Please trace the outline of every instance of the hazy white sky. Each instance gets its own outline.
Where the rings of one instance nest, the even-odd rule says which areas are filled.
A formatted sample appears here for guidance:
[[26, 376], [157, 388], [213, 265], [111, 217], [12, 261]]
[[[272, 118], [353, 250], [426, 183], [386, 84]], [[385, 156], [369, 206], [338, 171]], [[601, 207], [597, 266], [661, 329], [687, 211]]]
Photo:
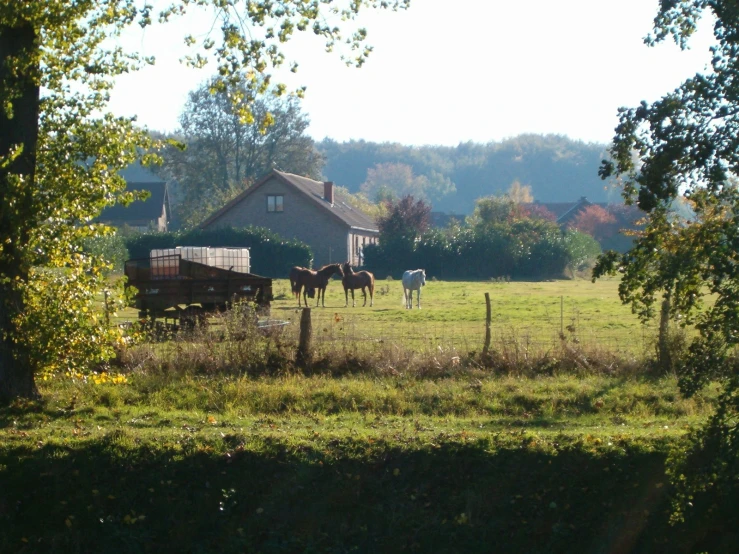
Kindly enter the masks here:
[[[308, 86], [303, 107], [311, 122], [309, 132], [317, 141], [327, 137], [340, 141], [354, 139], [415, 145], [456, 145], [463, 141], [490, 142], [525, 133], [560, 134], [588, 142], [607, 142], [612, 138], [619, 106], [634, 106], [642, 100], [654, 100], [706, 65], [710, 58], [710, 22], [704, 22], [689, 51], [682, 51], [670, 42], [651, 49], [641, 41], [650, 31], [659, 0], [453, 0], [414, 0], [407, 12], [369, 12], [361, 20], [375, 49], [362, 69], [346, 68], [337, 55], [324, 53], [323, 43], [311, 36], [299, 37], [288, 49], [288, 56], [301, 64], [297, 75], [286, 73], [287, 84]], [[153, 130], [174, 131], [189, 91], [208, 78], [215, 69], [189, 70], [177, 61], [188, 51], [182, 44], [183, 35], [203, 33], [210, 22], [201, 16], [142, 31], [133, 29], [125, 38], [125, 45], [157, 58], [157, 66], [120, 78], [110, 106], [117, 115], [137, 115], [140, 123]]]

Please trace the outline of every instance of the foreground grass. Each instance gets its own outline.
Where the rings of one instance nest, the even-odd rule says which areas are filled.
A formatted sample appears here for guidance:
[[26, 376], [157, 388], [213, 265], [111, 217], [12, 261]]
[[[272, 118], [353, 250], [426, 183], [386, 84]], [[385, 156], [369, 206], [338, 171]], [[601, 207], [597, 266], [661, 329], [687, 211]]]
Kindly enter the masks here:
[[712, 409], [716, 391], [686, 401], [678, 396], [674, 379], [554, 376], [534, 379], [463, 375], [442, 380], [397, 376], [350, 376], [339, 379], [290, 375], [260, 379], [133, 374], [128, 385], [100, 385], [62, 380], [44, 383], [44, 403], [19, 404], [0, 411], [0, 552], [642, 552], [726, 551], [737, 535], [719, 523], [670, 527], [667, 522], [669, 486], [664, 473], [665, 458], [689, 426], [704, 420]]

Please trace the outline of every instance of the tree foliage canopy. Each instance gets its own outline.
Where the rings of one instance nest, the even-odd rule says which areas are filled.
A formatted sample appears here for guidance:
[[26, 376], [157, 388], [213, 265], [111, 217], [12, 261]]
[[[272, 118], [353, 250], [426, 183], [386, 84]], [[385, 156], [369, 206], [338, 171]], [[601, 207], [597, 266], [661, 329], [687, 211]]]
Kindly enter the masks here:
[[[323, 171], [327, 178], [344, 185], [352, 192], [360, 190], [364, 183], [371, 184], [373, 180], [370, 171], [389, 164], [409, 166], [415, 179], [427, 179], [427, 183], [422, 182], [424, 194], [419, 196], [418, 187], [395, 190], [396, 198], [408, 193], [432, 203], [434, 211], [461, 214], [471, 214], [477, 198], [508, 193], [511, 183], [517, 181], [531, 187], [531, 194], [540, 202], [573, 201], [585, 195], [591, 202], [619, 201], [618, 192], [598, 179], [597, 171], [606, 149], [606, 145], [579, 142], [560, 135], [538, 135], [526, 134], [500, 141], [481, 144], [468, 142], [453, 146], [428, 145], [420, 146], [408, 146], [395, 143], [377, 143], [360, 140], [341, 142], [325, 139], [316, 144], [326, 161]], [[374, 190], [367, 196], [375, 200]]]
[[[644, 319], [655, 316], [657, 300], [668, 300], [671, 318], [679, 323], [694, 324], [698, 332], [677, 367], [681, 389], [686, 395], [694, 394], [710, 380], [719, 380], [725, 387], [715, 416], [702, 428], [689, 435], [686, 450], [676, 452], [669, 470], [679, 493], [676, 499], [676, 519], [683, 518], [686, 510], [709, 515], [712, 527], [719, 524], [727, 500], [736, 498], [736, 461], [739, 457], [736, 434], [739, 369], [735, 356], [739, 338], [739, 190], [736, 184], [739, 168], [739, 3], [720, 0], [662, 0], [652, 34], [645, 41], [651, 45], [670, 38], [685, 49], [701, 17], [710, 16], [713, 21], [714, 44], [710, 71], [695, 75], [656, 102], [621, 109], [610, 160], [604, 161], [600, 174], [605, 177], [615, 175], [623, 178], [625, 199], [646, 211], [646, 226], [631, 250], [622, 256], [611, 252], [599, 261], [594, 277], [621, 271], [620, 296]], [[681, 195], [688, 200], [693, 211], [689, 220], [670, 211]]]
[[[681, 384], [685, 392], [692, 393], [709, 379], [726, 371], [726, 357], [739, 341], [739, 319], [735, 307], [739, 301], [739, 191], [732, 178], [739, 174], [739, 87], [736, 77], [739, 70], [739, 7], [734, 3], [700, 0], [662, 2], [653, 34], [645, 40], [651, 44], [671, 38], [684, 48], [704, 12], [712, 14], [715, 20], [712, 71], [689, 78], [679, 87], [652, 104], [643, 101], [637, 108], [621, 108], [610, 160], [603, 162], [601, 173], [605, 178], [614, 175], [623, 178], [626, 203], [636, 204], [648, 215], [646, 228], [632, 250], [623, 256], [609, 255], [597, 266], [596, 276], [620, 270], [624, 276], [620, 291], [622, 300], [631, 303], [635, 311], [645, 318], [653, 317], [659, 296], [669, 294], [673, 319], [695, 324], [699, 332], [681, 369]], [[681, 195], [689, 200], [695, 213], [691, 221], [678, 217], [671, 209]], [[704, 303], [707, 295], [716, 299], [711, 305]]]
[[429, 175], [415, 175], [410, 165], [398, 163], [380, 163], [367, 170], [367, 177], [360, 187], [360, 191], [368, 197], [380, 201], [395, 199], [406, 196], [412, 196], [420, 200], [437, 202], [446, 196], [455, 192], [456, 188], [449, 178], [434, 170], [430, 170]]
[[212, 91], [210, 82], [191, 92], [180, 118], [181, 129], [172, 136], [177, 142], [160, 153], [164, 161], [162, 172], [176, 184], [173, 196], [173, 213], [179, 226], [194, 227], [210, 214], [273, 168], [317, 179], [321, 177], [322, 158], [315, 149], [314, 140], [305, 133], [310, 122], [301, 110], [299, 97], [292, 95], [279, 96], [267, 95], [254, 101], [250, 109], [257, 121], [271, 120], [271, 124], [266, 129], [255, 122], [249, 123], [239, 116], [226, 92]]
[[[106, 229], [89, 224], [108, 204], [132, 200], [118, 171], [154, 147], [145, 131], [136, 128], [134, 120], [114, 117], [105, 110], [115, 77], [154, 61], [125, 52], [111, 41], [130, 25], [149, 26], [157, 16], [150, 5], [129, 0], [82, 0], [78, 1], [0, 2], [0, 400], [36, 394], [33, 375], [55, 357], [40, 353], [41, 348], [56, 348], [58, 353], [79, 352], [64, 358], [68, 367], [86, 369], [111, 353], [100, 348], [100, 356], [89, 357], [86, 352], [74, 349], [73, 341], [108, 342], [107, 330], [99, 321], [92, 325], [94, 293], [102, 284], [101, 260], [82, 251], [82, 241]], [[218, 67], [213, 89], [230, 93], [236, 113], [246, 121], [254, 121], [253, 104], [260, 93], [284, 94], [285, 86], [274, 82], [270, 71], [287, 62], [281, 46], [297, 32], [308, 32], [323, 38], [328, 50], [342, 45], [346, 64], [361, 66], [372, 49], [364, 44], [367, 32], [354, 24], [359, 13], [370, 8], [404, 8], [410, 1], [341, 0], [260, 2], [208, 0], [176, 0], [158, 17], [163, 23], [196, 8], [209, 8], [219, 21], [213, 32], [199, 39], [184, 37], [195, 48], [188, 62], [201, 67], [211, 58]], [[38, 309], [56, 306], [58, 318], [38, 316]], [[58, 291], [58, 299], [38, 300], [39, 290]], [[268, 115], [259, 124], [266, 127], [272, 121]], [[40, 287], [42, 282], [56, 283], [55, 287]]]

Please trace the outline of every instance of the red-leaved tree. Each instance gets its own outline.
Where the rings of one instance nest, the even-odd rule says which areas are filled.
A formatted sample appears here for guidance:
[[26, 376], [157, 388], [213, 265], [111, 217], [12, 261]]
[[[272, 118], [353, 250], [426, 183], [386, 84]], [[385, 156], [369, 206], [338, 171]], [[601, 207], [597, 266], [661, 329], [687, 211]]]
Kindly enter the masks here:
[[619, 229], [616, 217], [609, 211], [602, 207], [595, 205], [590, 205], [581, 211], [568, 225], [569, 228], [588, 234], [600, 242], [609, 239], [618, 233]]

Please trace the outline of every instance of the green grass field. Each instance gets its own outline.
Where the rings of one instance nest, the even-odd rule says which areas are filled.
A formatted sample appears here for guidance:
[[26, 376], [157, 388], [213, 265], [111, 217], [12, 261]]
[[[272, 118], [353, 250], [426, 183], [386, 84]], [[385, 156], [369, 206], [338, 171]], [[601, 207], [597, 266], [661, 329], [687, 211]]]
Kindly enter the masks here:
[[[679, 394], [675, 376], [656, 373], [645, 365], [646, 332], [616, 297], [617, 281], [563, 281], [536, 283], [458, 283], [430, 281], [422, 294], [422, 310], [404, 310], [400, 282], [378, 281], [374, 308], [346, 308], [339, 281], [330, 283], [325, 308], [312, 309], [317, 360], [308, 372], [299, 371], [290, 361], [300, 314], [285, 281], [277, 280], [271, 318], [292, 321], [285, 335], [237, 337], [223, 320], [200, 334], [133, 348], [123, 360], [127, 383], [57, 377], [39, 383], [44, 400], [0, 408], [0, 552], [90, 552], [107, 553], [176, 552], [275, 553], [414, 552], [616, 553], [731, 552], [739, 537], [731, 521], [710, 513], [710, 502], [694, 499], [698, 515], [683, 525], [669, 525], [671, 490], [665, 467], [671, 450], [678, 448], [687, 430], [704, 422], [714, 409], [718, 390], [714, 385], [688, 400]], [[491, 295], [496, 353], [510, 362], [505, 368], [480, 365], [467, 352], [480, 349], [484, 330], [486, 291]], [[551, 366], [533, 364], [535, 345], [541, 352]], [[560, 356], [572, 356], [572, 364], [556, 364]], [[597, 354], [615, 343], [621, 350]]]
[[706, 542], [700, 525], [669, 527], [669, 483], [664, 473], [665, 458], [689, 426], [702, 422], [715, 404], [715, 388], [689, 401], [678, 396], [675, 379], [556, 376], [531, 379], [485, 375], [440, 379], [375, 375], [338, 377], [291, 375], [259, 378], [150, 372], [130, 375], [128, 384], [96, 384], [62, 379], [42, 382], [43, 403], [20, 403], [0, 411], [0, 552], [409, 552], [690, 552]]
[[[644, 326], [618, 298], [618, 279], [605, 278], [594, 283], [586, 279], [556, 280], [541, 282], [458, 282], [436, 281], [429, 279], [422, 292], [421, 309], [405, 310], [401, 281], [380, 279], [376, 281], [373, 307], [363, 307], [361, 291], [355, 291], [357, 307], [353, 307], [350, 293], [349, 307], [345, 307], [345, 295], [339, 279], [332, 280], [327, 288], [325, 306], [316, 308], [316, 300], [308, 298], [316, 328], [334, 340], [342, 339], [354, 341], [382, 339], [391, 342], [421, 344], [436, 341], [445, 346], [444, 342], [478, 348], [485, 335], [485, 293], [489, 293], [491, 301], [491, 325], [493, 338], [499, 341], [517, 341], [545, 349], [560, 340], [560, 333], [587, 344], [613, 350], [640, 354], [653, 343], [655, 325]], [[297, 323], [300, 317], [297, 302], [291, 295], [289, 281], [277, 278], [273, 284], [272, 318]], [[135, 319], [136, 312], [132, 307], [119, 314], [115, 321]]]
[[[583, 279], [539, 282], [460, 282], [428, 281], [422, 292], [421, 309], [405, 310], [401, 281], [377, 280], [374, 307], [362, 307], [361, 291], [357, 291], [357, 307], [345, 307], [345, 296], [339, 280], [332, 281], [327, 290], [325, 306], [312, 310], [318, 339], [344, 340], [352, 342], [376, 341], [420, 348], [452, 347], [462, 350], [480, 350], [484, 339], [486, 310], [485, 293], [489, 293], [491, 301], [491, 325], [493, 342], [501, 346], [515, 344], [536, 351], [545, 351], [559, 344], [561, 333], [578, 343], [619, 353], [641, 355], [654, 344], [655, 325], [644, 326], [618, 298], [618, 279], [603, 279], [594, 283]], [[272, 318], [299, 322], [297, 302], [292, 298], [287, 280], [276, 280], [273, 289], [276, 299], [272, 305]], [[309, 304], [315, 308], [315, 299]]]

